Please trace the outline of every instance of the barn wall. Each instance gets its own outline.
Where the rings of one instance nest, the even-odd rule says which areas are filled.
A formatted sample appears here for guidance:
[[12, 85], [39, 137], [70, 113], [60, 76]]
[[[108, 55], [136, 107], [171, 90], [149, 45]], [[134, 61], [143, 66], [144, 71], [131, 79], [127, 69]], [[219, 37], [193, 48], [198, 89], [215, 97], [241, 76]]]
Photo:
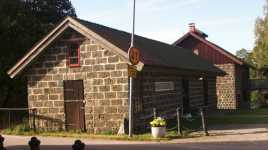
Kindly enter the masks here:
[[249, 108], [249, 92], [247, 88], [248, 87], [249, 79], [249, 68], [246, 66], [237, 65], [235, 62], [226, 56], [217, 51], [206, 44], [198, 40], [191, 36], [184, 40], [180, 43], [177, 45], [186, 48], [193, 51], [198, 50], [198, 56], [199, 56], [205, 59], [214, 64], [221, 69], [227, 73], [228, 74], [222, 77], [217, 77], [217, 90], [218, 108], [221, 109], [232, 109], [245, 108]]
[[[46, 130], [52, 130], [65, 129], [64, 93], [63, 88], [63, 80], [84, 80], [85, 112], [85, 124], [88, 132], [98, 133], [112, 130], [117, 131], [125, 118], [128, 118], [128, 89], [127, 62], [116, 54], [112, 50], [104, 48], [99, 42], [92, 39], [85, 39], [80, 46], [81, 58], [80, 67], [71, 68], [66, 65], [66, 57], [67, 45], [59, 39], [55, 42], [41, 54], [27, 70], [26, 74], [28, 79], [28, 99], [30, 108], [37, 108], [38, 116], [38, 120], [37, 127]], [[145, 118], [152, 113], [153, 107], [156, 107], [159, 115], [169, 116], [174, 114], [177, 107], [182, 104], [181, 95], [181, 86], [182, 78], [189, 78], [190, 104], [192, 108], [203, 106], [204, 102], [203, 83], [199, 80], [201, 72], [176, 70], [168, 68], [158, 67], [153, 67], [145, 66], [144, 70], [140, 72], [134, 82], [135, 87], [134, 96], [135, 127], [147, 127], [151, 118]], [[215, 77], [208, 77], [209, 85], [209, 107], [214, 109], [216, 105]], [[175, 90], [163, 92], [156, 92], [154, 86], [156, 81], [171, 81], [175, 83]]]
[[128, 87], [127, 66], [127, 62], [114, 53], [112, 50], [106, 49], [97, 41], [91, 39], [87, 39], [80, 45], [81, 57], [81, 67], [69, 68], [71, 67], [66, 66], [66, 54], [67, 48], [65, 43], [57, 42], [53, 44], [29, 67], [27, 72], [28, 82], [28, 99], [30, 108], [37, 108], [38, 115], [40, 116], [38, 120], [38, 127], [46, 130], [65, 129], [65, 121], [63, 89], [63, 80], [83, 80], [84, 82], [85, 111], [85, 122], [87, 130], [88, 131], [96, 133], [111, 130], [117, 130], [122, 122], [124, 117], [127, 116]]
[[[163, 68], [153, 67], [145, 67], [143, 71], [137, 76], [136, 82], [141, 82], [142, 86], [135, 84], [135, 89], [142, 87], [143, 92], [141, 97], [137, 97], [137, 94], [134, 98], [135, 102], [140, 104], [133, 105], [139, 107], [135, 113], [135, 126], [139, 129], [144, 129], [149, 128], [149, 123], [152, 119], [153, 108], [156, 108], [158, 116], [162, 116], [168, 118], [175, 117], [176, 109], [178, 106], [182, 106], [182, 79], [189, 79], [189, 86], [190, 106], [192, 110], [200, 107], [204, 105], [204, 98], [203, 81], [199, 78], [200, 76], [193, 72], [184, 74], [182, 70], [176, 70]], [[210, 110], [216, 109], [217, 98], [216, 97], [216, 77], [207, 77], [208, 83], [208, 106]], [[155, 81], [160, 82], [167, 82], [171, 81], [174, 82], [175, 90], [160, 92], [155, 91]]]
[[202, 42], [201, 42], [193, 37], [191, 36], [189, 37], [178, 44], [178, 46], [189, 49], [193, 51], [197, 49], [199, 54], [198, 55], [203, 58], [214, 64], [219, 64], [234, 63], [233, 60], [232, 60], [226, 56]]

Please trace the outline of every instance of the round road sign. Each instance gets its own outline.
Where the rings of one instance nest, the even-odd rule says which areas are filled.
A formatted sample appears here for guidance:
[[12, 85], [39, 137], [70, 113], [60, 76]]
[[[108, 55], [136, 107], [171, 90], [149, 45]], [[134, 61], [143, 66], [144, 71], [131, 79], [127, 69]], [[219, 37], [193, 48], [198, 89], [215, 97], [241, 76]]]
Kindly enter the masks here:
[[129, 59], [132, 65], [137, 65], [139, 63], [140, 59], [140, 53], [139, 49], [135, 48], [136, 47], [131, 47], [128, 52]]

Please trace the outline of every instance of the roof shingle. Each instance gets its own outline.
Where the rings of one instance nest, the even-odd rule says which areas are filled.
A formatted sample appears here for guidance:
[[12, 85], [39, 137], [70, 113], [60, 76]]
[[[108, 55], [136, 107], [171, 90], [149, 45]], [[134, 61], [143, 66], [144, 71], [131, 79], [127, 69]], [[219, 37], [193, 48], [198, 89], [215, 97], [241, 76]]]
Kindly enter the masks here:
[[[186, 49], [178, 47], [158, 41], [146, 38], [141, 36], [135, 35], [135, 45], [141, 52], [141, 61], [146, 65], [154, 65], [168, 67], [174, 67], [174, 68], [200, 71], [208, 73], [214, 73], [220, 75], [226, 74], [225, 72], [216, 67], [212, 64], [208, 62], [208, 61], [197, 56], [190, 51]], [[118, 30], [108, 27], [83, 20], [79, 19], [75, 19], [80, 23], [88, 28], [119, 48], [127, 52], [130, 46], [131, 34], [123, 31]]]

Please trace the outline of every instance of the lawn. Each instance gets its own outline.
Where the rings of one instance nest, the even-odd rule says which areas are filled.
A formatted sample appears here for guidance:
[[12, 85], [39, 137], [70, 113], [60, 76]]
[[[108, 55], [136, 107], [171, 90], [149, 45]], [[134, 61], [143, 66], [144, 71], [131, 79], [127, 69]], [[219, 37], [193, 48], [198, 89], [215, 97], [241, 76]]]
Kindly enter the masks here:
[[208, 116], [208, 122], [210, 125], [227, 124], [265, 124], [267, 123], [268, 125], [268, 109], [266, 108], [261, 108], [263, 109], [245, 110], [241, 110], [233, 112], [226, 112]]
[[[214, 113], [212, 114], [208, 113], [206, 118], [208, 127], [211, 127], [219, 125], [235, 124], [239, 125], [240, 124], [268, 124], [268, 109], [262, 108], [264, 109], [245, 110], [241, 110], [230, 112], [220, 112]], [[194, 114], [192, 119], [183, 119], [182, 124], [185, 135], [188, 135], [193, 132], [202, 130], [202, 128], [201, 119], [197, 112], [195, 116]], [[175, 131], [177, 126], [173, 122], [177, 120], [170, 120], [172, 121], [168, 121], [169, 126], [169, 130], [171, 130]]]
[[[65, 137], [84, 138], [97, 139], [118, 140], [151, 141], [155, 141], [168, 140], [180, 138], [187, 138], [192, 137], [192, 132], [202, 130], [201, 117], [197, 114], [191, 119], [182, 119], [183, 137], [177, 135], [177, 128], [176, 119], [168, 120], [167, 123], [168, 124], [167, 131], [167, 135], [165, 138], [157, 139], [152, 139], [150, 132], [142, 134], [134, 135], [131, 139], [126, 135], [119, 136], [114, 134], [106, 133], [96, 135], [87, 133], [77, 132], [52, 132], [42, 131], [34, 133], [33, 131], [29, 130], [28, 126], [23, 125], [19, 125], [13, 128], [9, 128], [2, 131], [2, 133], [7, 134], [19, 135], [40, 136], [48, 136]], [[268, 109], [257, 109], [255, 110], [241, 110], [233, 112], [222, 112], [210, 114], [206, 118], [208, 126], [212, 127], [212, 126], [216, 125], [235, 124], [268, 124]]]

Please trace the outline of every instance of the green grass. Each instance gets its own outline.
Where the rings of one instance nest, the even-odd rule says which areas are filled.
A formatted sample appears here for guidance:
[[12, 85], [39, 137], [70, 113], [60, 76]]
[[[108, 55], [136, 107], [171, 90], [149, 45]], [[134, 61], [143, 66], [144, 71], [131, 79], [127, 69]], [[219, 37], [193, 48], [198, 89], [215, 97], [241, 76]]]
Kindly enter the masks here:
[[[262, 108], [263, 109], [246, 110], [242, 110], [231, 112], [222, 112], [218, 113], [208, 114], [206, 119], [207, 121], [207, 127], [211, 127], [219, 125], [238, 124], [268, 124], [268, 109]], [[184, 135], [191, 136], [193, 132], [202, 130], [201, 118], [197, 115], [195, 115], [191, 120], [191, 121], [184, 119], [183, 118], [182, 123], [184, 134]], [[176, 123], [175, 125], [171, 125], [171, 127], [169, 127], [169, 130], [173, 130], [173, 131], [177, 130], [176, 127]], [[177, 120], [173, 120], [168, 122], [169, 125], [171, 124], [169, 122], [173, 122]]]
[[241, 110], [233, 112], [226, 112], [215, 115], [211, 115], [207, 117], [208, 123], [209, 125], [228, 124], [264, 124], [268, 123], [268, 109], [262, 108], [263, 109], [245, 110]]
[[[181, 138], [185, 138], [194, 137], [191, 133], [198, 130], [202, 130], [201, 117], [194, 117], [191, 121], [184, 119], [182, 120], [183, 128], [183, 137], [177, 135], [177, 129], [176, 120], [168, 120], [167, 123], [168, 124], [167, 131], [167, 135], [165, 138], [153, 139], [150, 132], [143, 134], [134, 135], [131, 139], [126, 135], [116, 135], [114, 131], [109, 131], [98, 134], [92, 134], [81, 132], [71, 132], [59, 131], [55, 132], [43, 131], [36, 132], [31, 131], [27, 125], [18, 125], [13, 128], [9, 128], [2, 131], [3, 134], [19, 135], [38, 136], [66, 137], [96, 139], [118, 140], [139, 141], [163, 141]], [[246, 110], [242, 110], [233, 112], [227, 112], [215, 113], [212, 115], [208, 115], [207, 120], [209, 126], [219, 125], [234, 124], [268, 124], [268, 109], [262, 108], [263, 109], [249, 110], [251, 111]]]
[[147, 133], [143, 134], [133, 135], [133, 137], [128, 137], [128, 135], [117, 135], [109, 132], [109, 133], [104, 132], [99, 134], [92, 134], [83, 132], [79, 132], [71, 131], [73, 132], [59, 131], [42, 131], [34, 132], [28, 128], [23, 125], [19, 125], [13, 128], [9, 128], [2, 131], [2, 134], [13, 135], [32, 136], [36, 136], [55, 137], [68, 137], [77, 138], [92, 139], [96, 139], [115, 140], [134, 141], [166, 141], [179, 138], [183, 138], [179, 136], [178, 137], [177, 132], [173, 131], [168, 131], [166, 137], [162, 138], [152, 138], [151, 133]]

